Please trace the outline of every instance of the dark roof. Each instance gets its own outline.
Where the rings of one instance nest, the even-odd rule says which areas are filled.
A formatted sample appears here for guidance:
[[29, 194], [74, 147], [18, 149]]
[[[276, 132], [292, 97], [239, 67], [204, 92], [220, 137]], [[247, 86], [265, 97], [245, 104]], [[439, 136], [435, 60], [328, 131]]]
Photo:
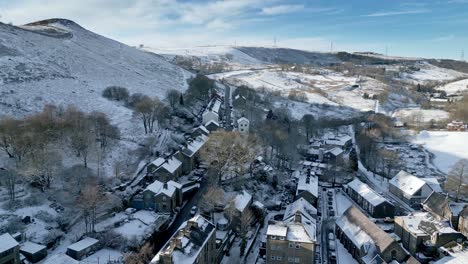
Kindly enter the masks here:
[[422, 204], [424, 209], [429, 212], [437, 215], [440, 217], [444, 218], [444, 210], [447, 206], [450, 200], [449, 199], [447, 195], [436, 192], [432, 192], [432, 193]]

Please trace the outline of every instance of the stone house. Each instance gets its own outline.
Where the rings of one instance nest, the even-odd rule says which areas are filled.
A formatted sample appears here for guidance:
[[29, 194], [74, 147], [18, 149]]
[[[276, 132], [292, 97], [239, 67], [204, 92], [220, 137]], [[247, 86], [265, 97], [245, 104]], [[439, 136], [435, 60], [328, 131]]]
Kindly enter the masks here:
[[19, 250], [20, 248], [19, 244], [10, 234], [6, 233], [5, 233], [1, 235], [0, 236], [0, 264], [19, 264], [20, 262], [20, 254]]
[[178, 183], [173, 181], [163, 182], [157, 180], [145, 188], [140, 197], [136, 197], [135, 199], [143, 199], [143, 208], [159, 212], [172, 213], [174, 209], [182, 205], [182, 186]]
[[385, 198], [372, 189], [366, 184], [362, 182], [358, 179], [354, 179], [354, 180], [347, 184], [344, 188], [345, 191], [351, 199], [352, 199], [363, 209], [372, 217], [377, 218], [394, 217], [395, 211], [395, 206]]
[[404, 171], [401, 171], [389, 181], [389, 191], [400, 199], [406, 203], [411, 206], [418, 206], [434, 191], [435, 187], [433, 181], [429, 184], [421, 178], [419, 178]]

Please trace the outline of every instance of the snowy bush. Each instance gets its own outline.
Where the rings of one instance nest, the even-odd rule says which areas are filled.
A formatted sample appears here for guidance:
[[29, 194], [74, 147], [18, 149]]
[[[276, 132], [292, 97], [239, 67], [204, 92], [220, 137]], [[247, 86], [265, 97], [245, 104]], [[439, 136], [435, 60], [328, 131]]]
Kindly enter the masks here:
[[108, 99], [112, 100], [121, 101], [125, 101], [128, 99], [129, 95], [128, 89], [123, 87], [115, 86], [109, 86], [103, 91], [102, 96]]
[[56, 218], [51, 214], [48, 212], [44, 210], [40, 210], [39, 212], [34, 215], [34, 217], [47, 223], [54, 222]]
[[22, 221], [21, 217], [17, 216], [13, 216], [8, 219], [7, 224], [6, 224], [0, 229], [0, 233], [8, 233], [13, 234], [19, 232], [23, 232], [25, 228], [25, 224]]
[[43, 204], [46, 198], [43, 194], [39, 193], [34, 193], [25, 198], [23, 202], [24, 202], [24, 206], [38, 206]]
[[108, 248], [119, 250], [121, 250], [125, 248], [128, 243], [126, 239], [121, 235], [112, 230], [110, 230], [105, 232], [99, 233], [94, 234], [94, 238], [98, 239], [101, 243], [103, 247]]

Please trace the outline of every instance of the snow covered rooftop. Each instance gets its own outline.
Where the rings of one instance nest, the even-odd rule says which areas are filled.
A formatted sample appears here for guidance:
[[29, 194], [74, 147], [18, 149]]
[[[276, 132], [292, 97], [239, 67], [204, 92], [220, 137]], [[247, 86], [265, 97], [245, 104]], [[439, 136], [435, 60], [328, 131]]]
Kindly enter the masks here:
[[335, 147], [331, 149], [326, 152], [329, 153], [335, 156], [335, 157], [340, 155], [344, 152], [343, 149], [342, 149], [339, 147]]
[[389, 183], [404, 192], [407, 196], [412, 196], [426, 184], [427, 183], [423, 180], [402, 170], [394, 177], [389, 181]]
[[91, 247], [100, 242], [99, 241], [99, 240], [93, 238], [87, 237], [86, 237], [81, 240], [69, 246], [68, 249], [75, 251], [80, 251], [89, 247]]
[[368, 185], [362, 182], [358, 179], [357, 178], [347, 184], [348, 188], [350, 188], [356, 192], [371, 204], [374, 206], [376, 206], [384, 202], [388, 202], [385, 198], [378, 194], [375, 190], [371, 189]]
[[299, 176], [298, 184], [297, 188], [296, 195], [303, 191], [307, 191], [311, 193], [314, 197], [318, 197], [318, 178], [312, 175], [308, 175], [306, 172], [302, 172]]
[[220, 124], [217, 122], [213, 120], [211, 120], [205, 124], [205, 127], [207, 127], [211, 124], [216, 125], [214, 126], [220, 127]]
[[247, 192], [248, 191], [243, 190], [242, 193], [236, 195], [235, 199], [234, 197], [235, 208], [241, 212], [243, 212], [248, 205], [249, 205], [250, 201], [252, 201], [252, 195]]
[[411, 214], [406, 216], [398, 216], [395, 220], [399, 222], [401, 221], [401, 224], [405, 226], [407, 230], [414, 234], [427, 235], [431, 235], [435, 232], [444, 233], [459, 233], [450, 227], [448, 223], [439, 221], [434, 218], [430, 213], [424, 212], [415, 212]]
[[79, 261], [76, 260], [72, 258], [67, 255], [63, 254], [57, 254], [51, 256], [44, 261], [43, 264], [79, 264]]
[[284, 225], [278, 224], [272, 224], [268, 225], [267, 231], [266, 235], [277, 236], [286, 237], [288, 228]]
[[193, 129], [193, 133], [194, 132], [199, 129], [200, 130], [206, 135], [208, 135], [210, 133], [207, 128], [203, 125], [202, 125], [198, 126], [199, 127]]
[[437, 178], [431, 177], [427, 177], [423, 178], [419, 178], [424, 181], [430, 186], [433, 191], [437, 192], [442, 193], [443, 191], [439, 183]]
[[206, 142], [208, 138], [207, 136], [201, 135], [188, 144], [187, 147], [182, 150], [182, 153], [187, 156], [190, 157], [191, 157], [195, 154], [203, 147]]
[[158, 195], [162, 193], [170, 197], [172, 197], [176, 189], [181, 189], [182, 185], [178, 183], [173, 181], [172, 180], [167, 182], [166, 184], [157, 180], [154, 181], [154, 182], [146, 187], [145, 191], [150, 191]]
[[197, 215], [182, 224], [169, 241], [164, 246], [152, 260], [151, 264], [159, 263], [163, 255], [171, 255], [173, 263], [195, 263], [201, 251], [209, 239], [215, 231], [215, 226], [210, 221], [199, 215]]
[[26, 252], [32, 254], [36, 253], [42, 250], [46, 249], [46, 246], [45, 246], [38, 244], [27, 241], [28, 242], [23, 243], [20, 248], [21, 251]]
[[161, 157], [158, 157], [157, 159], [150, 163], [152, 164], [156, 166], [156, 167], [160, 167], [165, 161], [165, 159]]
[[163, 163], [161, 167], [168, 171], [168, 172], [172, 174], [173, 173], [182, 165], [182, 162], [177, 159], [176, 157], [172, 156], [171, 158], [167, 159], [165, 163]]
[[243, 117], [239, 118], [239, 120], [238, 118], [237, 123], [243, 123], [241, 122], [249, 123], [250, 122], [247, 118]]
[[286, 207], [284, 215], [283, 220], [285, 220], [293, 216], [298, 212], [302, 213], [304, 215], [308, 218], [310, 219], [317, 215], [317, 209], [308, 202], [303, 198], [302, 197], [290, 204]]
[[3, 252], [4, 252], [19, 245], [19, 244], [10, 234], [6, 233], [1, 235], [0, 236], [0, 253]]
[[204, 113], [205, 114], [209, 112], [211, 112], [217, 114], [218, 114], [219, 111], [221, 106], [222, 101], [218, 98], [216, 97], [211, 100], [207, 108]]

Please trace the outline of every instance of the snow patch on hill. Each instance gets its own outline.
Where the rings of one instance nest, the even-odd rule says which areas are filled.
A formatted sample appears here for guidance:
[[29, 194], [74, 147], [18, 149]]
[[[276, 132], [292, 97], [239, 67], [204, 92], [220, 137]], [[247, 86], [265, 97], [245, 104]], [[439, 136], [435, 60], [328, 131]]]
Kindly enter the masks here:
[[426, 63], [418, 63], [419, 70], [415, 71], [401, 73], [400, 75], [403, 80], [413, 83], [422, 83], [430, 81], [448, 81], [460, 78], [468, 77], [467, 74], [456, 71], [450, 69], [442, 68]]
[[423, 131], [414, 138], [414, 143], [421, 144], [427, 149], [435, 155], [434, 163], [442, 172], [448, 173], [450, 169], [458, 160], [463, 159], [468, 159], [468, 152], [465, 150], [468, 149], [468, 133], [466, 132], [431, 131]]
[[464, 93], [468, 90], [468, 79], [464, 79], [459, 81], [449, 83], [442, 86], [437, 87], [436, 89], [438, 90], [442, 90], [444, 91], [449, 95]]

